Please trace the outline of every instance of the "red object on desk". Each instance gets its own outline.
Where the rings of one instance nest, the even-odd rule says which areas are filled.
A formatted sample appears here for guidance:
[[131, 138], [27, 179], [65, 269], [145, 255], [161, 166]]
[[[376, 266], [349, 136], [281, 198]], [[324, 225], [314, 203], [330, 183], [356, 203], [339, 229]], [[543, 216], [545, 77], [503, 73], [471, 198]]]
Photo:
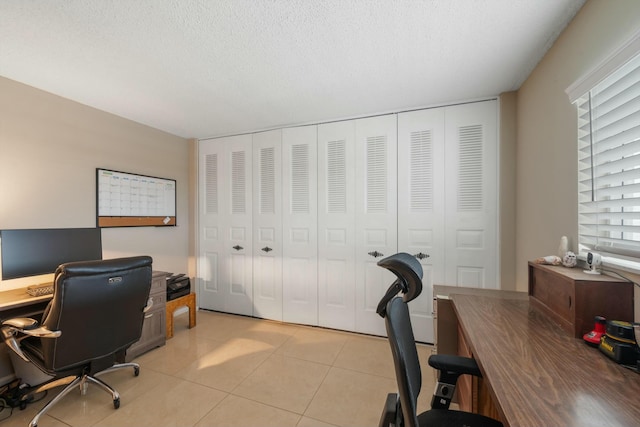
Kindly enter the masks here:
[[589, 344], [595, 346], [599, 346], [601, 339], [605, 332], [605, 328], [606, 320], [603, 316], [595, 316], [595, 322], [594, 329], [588, 333], [584, 334], [583, 339]]

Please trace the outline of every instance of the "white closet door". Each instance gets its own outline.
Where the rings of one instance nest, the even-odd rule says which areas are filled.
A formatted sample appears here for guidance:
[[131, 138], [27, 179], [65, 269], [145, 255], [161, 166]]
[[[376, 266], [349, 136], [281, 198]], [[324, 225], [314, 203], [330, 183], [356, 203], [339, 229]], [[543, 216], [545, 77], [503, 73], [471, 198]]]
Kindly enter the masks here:
[[223, 232], [221, 225], [224, 214], [222, 202], [222, 187], [224, 168], [225, 144], [220, 140], [199, 141], [199, 255], [197, 260], [198, 280], [198, 303], [200, 307], [215, 310], [224, 310], [226, 297], [221, 280], [223, 275], [221, 271], [224, 267], [224, 260], [227, 254], [223, 240]]
[[281, 151], [282, 129], [253, 134], [253, 252], [253, 314], [257, 317], [275, 320], [282, 320], [282, 260], [283, 256], [282, 231]]
[[318, 278], [319, 317], [318, 322], [320, 326], [346, 330], [355, 330], [355, 121], [345, 121], [318, 125], [318, 261], [319, 265]]
[[251, 135], [240, 136], [200, 141], [200, 253], [198, 264], [200, 283], [199, 305], [204, 308], [246, 315], [252, 315], [252, 275], [251, 248], [252, 244], [251, 213]]
[[445, 267], [444, 200], [444, 177], [445, 171], [444, 134], [445, 112], [444, 108], [435, 108], [398, 114], [398, 206], [398, 251], [413, 254], [420, 262], [423, 269], [423, 289], [421, 295], [409, 304], [414, 334], [417, 341], [434, 343], [433, 298], [433, 283], [443, 284]]
[[393, 274], [376, 265], [379, 259], [397, 253], [397, 115], [388, 115], [356, 120], [356, 309], [356, 331], [369, 334], [386, 335], [384, 321], [376, 312], [378, 303], [395, 278]]
[[459, 286], [470, 287], [499, 289], [498, 265], [499, 253], [497, 234], [498, 157], [497, 152], [497, 101], [487, 101], [446, 107], [446, 194], [445, 198], [446, 210], [446, 270], [445, 283]]
[[283, 266], [283, 321], [311, 325], [318, 325], [318, 251], [317, 228], [317, 125], [283, 129], [282, 142], [282, 196], [283, 248], [282, 252]]

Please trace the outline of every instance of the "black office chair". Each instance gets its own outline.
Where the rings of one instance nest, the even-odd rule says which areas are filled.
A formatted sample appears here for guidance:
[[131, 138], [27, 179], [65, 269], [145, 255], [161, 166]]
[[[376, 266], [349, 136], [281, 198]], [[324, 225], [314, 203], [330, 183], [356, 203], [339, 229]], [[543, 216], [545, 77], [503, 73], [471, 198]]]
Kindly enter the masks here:
[[51, 388], [66, 385], [64, 389], [38, 412], [29, 425], [35, 427], [40, 417], [78, 385], [84, 395], [89, 381], [96, 384], [112, 395], [113, 404], [116, 409], [120, 406], [120, 397], [117, 391], [96, 377], [119, 368], [133, 368], [135, 377], [139, 375], [139, 365], [135, 363], [123, 363], [126, 349], [140, 339], [145, 313], [152, 303], [148, 303], [152, 274], [152, 258], [147, 256], [132, 257], [106, 260], [67, 263], [59, 266], [54, 274], [54, 294], [42, 317], [42, 322], [27, 318], [16, 318], [3, 321], [1, 331], [6, 344], [24, 361], [32, 363], [43, 372], [54, 377], [43, 384], [27, 388], [26, 393], [20, 397], [20, 408], [24, 409], [33, 396]]
[[431, 404], [431, 409], [422, 413], [417, 414], [417, 401], [422, 385], [421, 369], [409, 314], [408, 303], [419, 295], [422, 289], [422, 266], [416, 258], [406, 253], [399, 253], [378, 261], [378, 265], [389, 270], [396, 275], [396, 279], [381, 300], [377, 308], [378, 314], [384, 318], [395, 367], [398, 393], [389, 393], [379, 423], [379, 427], [422, 427], [426, 426], [437, 427], [449, 426], [472, 427], [502, 427], [501, 423], [496, 420], [477, 414], [449, 409], [454, 393], [457, 380], [460, 375], [466, 374], [482, 376], [474, 359], [451, 355], [431, 355], [428, 361], [429, 365], [438, 370], [438, 380]]

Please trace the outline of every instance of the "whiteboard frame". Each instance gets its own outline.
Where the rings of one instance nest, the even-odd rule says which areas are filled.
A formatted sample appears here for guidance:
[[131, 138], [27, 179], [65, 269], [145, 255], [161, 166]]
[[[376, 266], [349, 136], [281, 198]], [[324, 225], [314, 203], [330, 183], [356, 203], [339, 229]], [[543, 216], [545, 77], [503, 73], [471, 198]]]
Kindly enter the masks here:
[[[118, 227], [129, 227], [152, 226], [161, 227], [177, 225], [177, 181], [174, 179], [137, 174], [126, 172], [103, 168], [96, 168], [96, 226], [101, 228]], [[110, 193], [112, 188], [105, 188], [106, 185], [112, 186], [112, 183], [107, 184], [101, 178], [106, 174], [113, 175], [121, 179], [135, 181], [139, 180], [164, 185], [165, 189], [164, 193], [159, 197], [165, 197], [170, 204], [169, 208], [163, 206], [162, 210], [153, 212], [146, 212], [142, 209], [138, 212], [134, 212], [127, 214], [111, 212], [105, 212], [105, 206], [101, 204], [101, 194]], [[118, 188], [118, 191], [126, 187], [123, 186]]]

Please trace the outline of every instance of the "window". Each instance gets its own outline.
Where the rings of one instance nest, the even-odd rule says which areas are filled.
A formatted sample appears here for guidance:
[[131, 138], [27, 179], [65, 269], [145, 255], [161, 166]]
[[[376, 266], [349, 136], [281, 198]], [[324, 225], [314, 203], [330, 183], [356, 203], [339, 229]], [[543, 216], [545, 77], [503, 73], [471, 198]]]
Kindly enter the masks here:
[[577, 107], [578, 119], [578, 179], [579, 251], [583, 254], [590, 250], [602, 255], [604, 261], [617, 266], [640, 270], [640, 55], [636, 55], [615, 70], [574, 101]]

